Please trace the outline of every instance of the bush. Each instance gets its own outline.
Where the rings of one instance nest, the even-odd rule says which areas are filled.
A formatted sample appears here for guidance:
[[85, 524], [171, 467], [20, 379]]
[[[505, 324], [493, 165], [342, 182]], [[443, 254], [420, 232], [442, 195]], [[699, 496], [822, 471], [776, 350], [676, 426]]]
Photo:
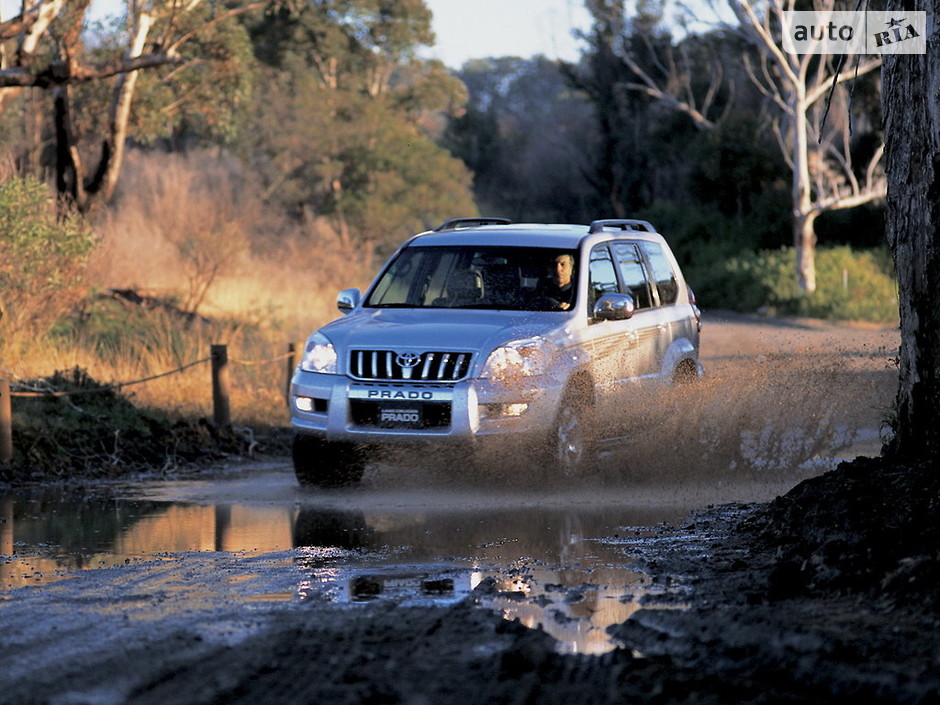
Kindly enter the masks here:
[[897, 320], [898, 314], [897, 282], [886, 249], [858, 251], [846, 246], [834, 247], [816, 251], [817, 290], [809, 295], [798, 289], [795, 274], [795, 251], [791, 248], [745, 254], [728, 261], [703, 304], [743, 311], [763, 311], [775, 315], [797, 315], [836, 320], [861, 320], [885, 323]]
[[34, 179], [13, 177], [0, 181], [0, 317], [0, 342], [7, 342], [12, 330], [25, 337], [45, 333], [81, 296], [80, 286], [86, 261], [95, 243], [94, 234], [80, 216], [57, 214], [54, 202], [44, 184]]
[[886, 247], [855, 249], [846, 245], [816, 249], [817, 290], [808, 296], [798, 288], [795, 269], [795, 253], [792, 247], [766, 249], [769, 244], [789, 237], [789, 223], [781, 219], [780, 206], [770, 194], [758, 202], [752, 217], [730, 217], [707, 207], [661, 202], [639, 213], [638, 217], [650, 220], [667, 239], [689, 283], [703, 307], [752, 312], [763, 311], [773, 315], [798, 315], [837, 320], [860, 320], [883, 323], [896, 321], [898, 317], [897, 283], [890, 255]]
[[172, 417], [161, 411], [138, 407], [119, 391], [108, 388], [80, 368], [56, 372], [51, 376], [23, 381], [20, 385], [26, 389], [65, 393], [73, 396], [45, 395], [16, 399], [13, 416], [14, 458], [10, 464], [0, 466], [0, 482], [52, 477], [118, 476], [128, 472], [174, 470], [182, 466], [205, 462], [248, 452], [248, 441], [231, 429], [214, 429], [204, 418], [192, 421]]

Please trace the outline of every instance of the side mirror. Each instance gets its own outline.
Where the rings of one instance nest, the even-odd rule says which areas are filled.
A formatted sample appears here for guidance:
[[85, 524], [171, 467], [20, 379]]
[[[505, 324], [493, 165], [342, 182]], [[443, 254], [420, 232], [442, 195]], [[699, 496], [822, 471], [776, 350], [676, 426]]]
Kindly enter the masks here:
[[340, 292], [337, 297], [337, 308], [343, 315], [347, 315], [361, 303], [361, 294], [358, 288], [350, 288]]
[[634, 298], [630, 294], [606, 293], [599, 298], [594, 305], [593, 310], [593, 316], [595, 320], [626, 320], [632, 317], [636, 309]]

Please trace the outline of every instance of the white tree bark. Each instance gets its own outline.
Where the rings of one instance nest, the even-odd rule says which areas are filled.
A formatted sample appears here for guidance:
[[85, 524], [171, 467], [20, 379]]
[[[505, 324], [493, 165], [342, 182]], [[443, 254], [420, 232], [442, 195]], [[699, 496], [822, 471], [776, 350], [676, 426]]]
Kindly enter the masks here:
[[[102, 201], [108, 201], [114, 192], [123, 163], [128, 125], [135, 89], [139, 74], [136, 70], [120, 75], [115, 86], [109, 118], [109, 132], [108, 141], [111, 152], [110, 159], [106, 167], [99, 191]], [[128, 23], [132, 24], [131, 39], [126, 58], [132, 60], [141, 56], [147, 43], [148, 37], [154, 23], [153, 13], [148, 9], [141, 8], [134, 17], [129, 11]]]

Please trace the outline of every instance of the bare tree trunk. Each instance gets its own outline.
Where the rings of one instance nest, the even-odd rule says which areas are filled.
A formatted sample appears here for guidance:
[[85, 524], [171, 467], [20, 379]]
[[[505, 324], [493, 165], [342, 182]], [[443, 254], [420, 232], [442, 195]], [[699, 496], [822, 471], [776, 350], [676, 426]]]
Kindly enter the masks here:
[[[108, 133], [102, 146], [102, 163], [95, 180], [94, 188], [100, 201], [107, 202], [112, 197], [122, 168], [130, 114], [139, 74], [137, 70], [119, 75], [114, 91], [110, 115]], [[154, 23], [154, 19], [151, 13], [142, 10], [138, 15], [127, 57], [131, 59], [141, 56]]]
[[801, 290], [807, 293], [815, 292], [816, 286], [815, 250], [817, 241], [814, 224], [818, 214], [814, 210], [808, 213], [798, 212], [794, 214], [793, 231], [796, 266], [798, 284]]
[[[67, 196], [69, 203], [67, 207], [73, 205], [82, 210], [86, 201], [86, 194], [84, 186], [85, 176], [84, 165], [75, 139], [71, 116], [71, 86], [67, 84], [53, 88], [54, 117], [56, 140], [56, 189], [60, 196]], [[59, 204], [65, 206], [65, 202]]]
[[802, 292], [811, 293], [816, 289], [815, 255], [816, 239], [814, 225], [817, 214], [814, 210], [809, 162], [808, 107], [805, 83], [805, 64], [798, 74], [799, 79], [790, 88], [792, 96], [789, 102], [793, 106], [792, 165], [792, 177], [793, 229], [797, 282]]
[[[850, 144], [848, 137], [848, 122], [838, 127], [830, 120], [830, 130], [821, 131], [813, 114], [833, 86], [875, 70], [881, 65], [881, 57], [867, 58], [856, 65], [854, 70], [838, 74], [815, 54], [795, 55], [784, 53], [772, 21], [786, 11], [795, 9], [797, 0], [768, 0], [763, 12], [757, 12], [755, 6], [745, 0], [727, 0], [741, 26], [767, 62], [758, 74], [745, 55], [745, 67], [753, 83], [779, 107], [782, 113], [775, 125], [775, 132], [793, 173], [791, 188], [797, 281], [802, 291], [812, 293], [816, 287], [815, 257], [816, 239], [813, 228], [815, 220], [821, 213], [859, 205], [884, 197], [884, 184], [877, 174], [881, 153], [877, 150], [868, 167], [866, 182], [860, 183], [851, 168], [851, 155], [845, 152], [836, 160], [830, 152], [837, 153]], [[809, 6], [819, 10], [835, 8], [834, 0], [814, 0]], [[768, 79], [767, 66], [775, 70], [777, 79]], [[790, 123], [785, 134], [780, 130], [784, 117]]]
[[[899, 387], [897, 399], [897, 434], [888, 452], [902, 458], [938, 458], [940, 454], [940, 292], [940, 109], [940, 37], [937, 20], [940, 15], [940, 0], [926, 0], [924, 8], [934, 24], [928, 24], [927, 51], [925, 55], [886, 56], [882, 70], [885, 149], [887, 159], [888, 195], [886, 216], [888, 241], [894, 254], [899, 282], [901, 334]], [[903, 11], [901, 0], [889, 0], [889, 10]]]

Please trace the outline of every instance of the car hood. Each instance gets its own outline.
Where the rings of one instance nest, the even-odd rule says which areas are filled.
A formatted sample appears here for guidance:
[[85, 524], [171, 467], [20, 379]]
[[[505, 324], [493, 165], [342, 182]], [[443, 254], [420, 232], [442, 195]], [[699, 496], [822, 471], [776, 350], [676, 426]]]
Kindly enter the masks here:
[[539, 336], [561, 343], [561, 338], [567, 337], [566, 326], [568, 316], [554, 312], [538, 312], [426, 309], [365, 309], [356, 311], [321, 328], [320, 332], [328, 337], [339, 352], [355, 348], [387, 350], [444, 351], [467, 351], [486, 355], [494, 348], [509, 341]]

